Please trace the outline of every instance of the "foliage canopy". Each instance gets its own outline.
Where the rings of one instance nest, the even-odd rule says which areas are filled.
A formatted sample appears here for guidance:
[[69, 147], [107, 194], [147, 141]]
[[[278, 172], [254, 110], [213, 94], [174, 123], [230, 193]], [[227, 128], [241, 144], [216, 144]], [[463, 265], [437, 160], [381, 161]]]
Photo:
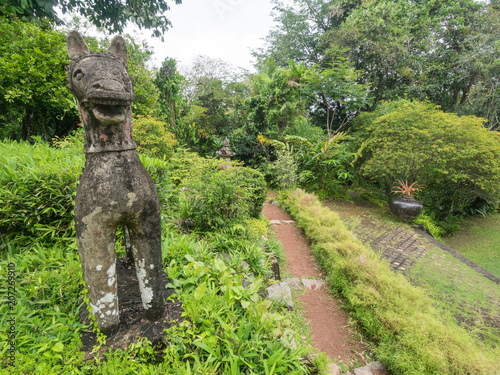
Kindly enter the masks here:
[[[47, 18], [58, 23], [62, 23], [55, 10], [58, 6], [64, 14], [70, 11], [76, 11], [90, 20], [90, 22], [99, 28], [103, 28], [112, 33], [122, 32], [129, 21], [142, 28], [153, 30], [153, 36], [160, 36], [169, 29], [171, 23], [164, 13], [170, 9], [167, 0], [128, 0], [124, 1], [116, 0], [109, 0], [105, 1], [95, 0], [37, 0], [33, 1], [21, 0], [0, 0], [0, 13], [22, 17], [28, 20]], [[175, 0], [175, 4], [181, 4], [183, 0]]]

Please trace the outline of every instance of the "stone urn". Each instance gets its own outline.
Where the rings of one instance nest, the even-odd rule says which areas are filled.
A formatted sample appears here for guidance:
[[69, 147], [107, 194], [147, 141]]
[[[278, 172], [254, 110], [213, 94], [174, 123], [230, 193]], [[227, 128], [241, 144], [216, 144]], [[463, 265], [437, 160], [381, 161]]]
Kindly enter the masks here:
[[423, 203], [414, 198], [407, 196], [399, 196], [392, 199], [389, 204], [389, 208], [391, 213], [400, 221], [406, 223], [410, 223], [414, 220], [419, 217], [423, 210]]

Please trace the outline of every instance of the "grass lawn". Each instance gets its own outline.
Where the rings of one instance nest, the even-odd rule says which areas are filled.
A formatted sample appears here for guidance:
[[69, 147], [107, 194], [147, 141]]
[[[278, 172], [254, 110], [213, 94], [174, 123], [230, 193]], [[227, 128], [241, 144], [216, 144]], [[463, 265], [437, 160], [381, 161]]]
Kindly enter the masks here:
[[474, 217], [465, 220], [462, 225], [462, 229], [454, 234], [453, 237], [443, 239], [446, 244], [481, 267], [500, 278], [500, 212], [483, 217]]

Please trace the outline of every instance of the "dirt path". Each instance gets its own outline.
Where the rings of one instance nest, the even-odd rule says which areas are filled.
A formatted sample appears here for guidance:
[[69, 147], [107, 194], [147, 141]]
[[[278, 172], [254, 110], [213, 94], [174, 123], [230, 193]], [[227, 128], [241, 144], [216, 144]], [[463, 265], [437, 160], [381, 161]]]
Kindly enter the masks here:
[[[349, 366], [355, 362], [366, 362], [363, 355], [367, 347], [356, 337], [350, 328], [347, 314], [340, 306], [339, 302], [329, 294], [327, 284], [318, 289], [294, 292], [295, 301], [299, 301], [302, 307], [305, 318], [312, 334], [313, 346], [318, 350], [325, 353], [332, 361]], [[308, 244], [302, 232], [292, 223], [273, 224], [277, 239], [282, 243], [287, 263], [286, 270], [287, 278], [307, 278], [325, 281], [312, 254]], [[292, 219], [287, 213], [274, 205], [265, 203], [262, 214], [270, 220], [291, 221]]]

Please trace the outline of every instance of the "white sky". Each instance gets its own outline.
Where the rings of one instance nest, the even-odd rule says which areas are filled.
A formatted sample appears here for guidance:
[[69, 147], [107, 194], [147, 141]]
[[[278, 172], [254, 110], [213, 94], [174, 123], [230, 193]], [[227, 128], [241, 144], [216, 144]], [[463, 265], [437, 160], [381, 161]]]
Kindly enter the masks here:
[[184, 68], [191, 63], [196, 56], [202, 55], [226, 61], [234, 66], [252, 70], [254, 60], [251, 54], [251, 50], [265, 45], [262, 39], [266, 36], [273, 25], [273, 20], [270, 14], [272, 10], [272, 5], [269, 0], [183, 0], [183, 4], [177, 5], [171, 1], [171, 10], [167, 12], [167, 16], [171, 21], [173, 26], [164, 36], [164, 43], [158, 38], [150, 38], [151, 32], [147, 30], [140, 31], [135, 27], [128, 27], [126, 32], [141, 39], [146, 40], [154, 49], [154, 65], [159, 66], [166, 57], [175, 58], [180, 66]]

